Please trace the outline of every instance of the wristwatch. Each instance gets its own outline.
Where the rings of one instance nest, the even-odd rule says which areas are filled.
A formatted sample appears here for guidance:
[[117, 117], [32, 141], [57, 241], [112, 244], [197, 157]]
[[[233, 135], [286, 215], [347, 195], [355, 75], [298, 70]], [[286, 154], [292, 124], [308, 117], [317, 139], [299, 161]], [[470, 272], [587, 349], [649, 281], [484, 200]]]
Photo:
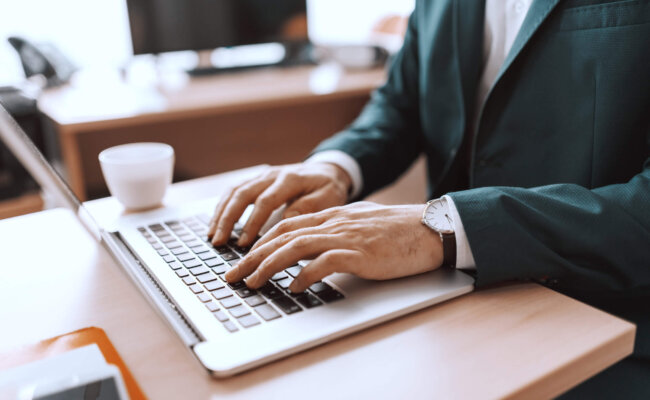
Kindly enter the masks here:
[[443, 247], [443, 265], [454, 267], [456, 266], [456, 240], [453, 221], [449, 209], [449, 205], [444, 197], [437, 199], [431, 200], [427, 203], [423, 213], [421, 222], [428, 227], [440, 235]]

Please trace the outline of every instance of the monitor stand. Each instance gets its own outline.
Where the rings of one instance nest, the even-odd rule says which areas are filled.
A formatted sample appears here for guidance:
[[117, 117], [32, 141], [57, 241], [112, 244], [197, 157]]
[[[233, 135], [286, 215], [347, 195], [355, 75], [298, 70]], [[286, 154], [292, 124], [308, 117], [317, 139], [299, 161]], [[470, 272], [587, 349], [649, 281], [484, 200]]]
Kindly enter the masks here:
[[202, 76], [267, 67], [282, 67], [300, 65], [312, 65], [316, 64], [313, 54], [313, 46], [309, 43], [270, 43], [255, 45], [249, 45], [200, 51], [197, 52], [199, 60], [197, 66], [186, 72], [191, 76]]

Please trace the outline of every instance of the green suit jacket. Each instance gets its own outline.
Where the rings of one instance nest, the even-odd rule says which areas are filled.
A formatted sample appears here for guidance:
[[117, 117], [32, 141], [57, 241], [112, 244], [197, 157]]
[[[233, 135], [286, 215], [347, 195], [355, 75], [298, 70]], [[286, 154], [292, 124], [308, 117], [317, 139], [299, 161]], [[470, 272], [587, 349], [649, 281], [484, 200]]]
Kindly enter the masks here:
[[[632, 396], [650, 396], [650, 361], [650, 0], [535, 0], [483, 106], [476, 129], [470, 128], [482, 65], [484, 2], [477, 0], [419, 0], [409, 22], [404, 44], [392, 63], [386, 85], [376, 91], [360, 116], [349, 128], [322, 143], [315, 151], [342, 150], [359, 162], [364, 182], [362, 197], [396, 180], [422, 152], [426, 155], [430, 198], [449, 193], [458, 208], [477, 266], [476, 286], [511, 280], [535, 280], [561, 292], [637, 323], [635, 355], [589, 382], [585, 387], [614, 379], [622, 380], [608, 388], [621, 395], [621, 384]], [[594, 392], [604, 396], [607, 388]]]

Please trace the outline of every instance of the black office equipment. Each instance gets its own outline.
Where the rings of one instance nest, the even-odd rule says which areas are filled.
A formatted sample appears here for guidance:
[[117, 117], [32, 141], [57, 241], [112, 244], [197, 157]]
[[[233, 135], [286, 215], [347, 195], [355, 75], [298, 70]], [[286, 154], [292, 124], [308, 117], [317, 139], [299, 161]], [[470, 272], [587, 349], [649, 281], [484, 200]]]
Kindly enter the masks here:
[[51, 87], [60, 85], [68, 81], [77, 68], [59, 49], [52, 45], [47, 43], [34, 43], [21, 37], [9, 37], [8, 41], [14, 48], [18, 52], [26, 77], [29, 78], [35, 75], [43, 75], [47, 81], [47, 86]]
[[215, 48], [276, 42], [285, 45], [285, 56], [281, 63], [296, 63], [296, 60], [307, 58], [304, 54], [304, 48], [307, 44], [306, 0], [183, 0], [127, 0], [127, 4], [134, 54], [156, 54], [166, 52], [189, 50], [210, 50]]

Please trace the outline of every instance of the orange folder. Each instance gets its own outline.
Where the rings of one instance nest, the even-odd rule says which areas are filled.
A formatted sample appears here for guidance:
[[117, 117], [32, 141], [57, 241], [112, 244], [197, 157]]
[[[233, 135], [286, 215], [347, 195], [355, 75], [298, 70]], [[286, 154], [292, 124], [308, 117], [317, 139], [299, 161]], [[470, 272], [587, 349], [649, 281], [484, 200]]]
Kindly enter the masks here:
[[35, 344], [26, 346], [8, 353], [0, 354], [0, 370], [10, 368], [59, 354], [94, 343], [98, 346], [107, 362], [114, 365], [119, 368], [125, 385], [131, 399], [134, 400], [146, 399], [143, 393], [129, 370], [103, 330], [96, 327], [89, 327], [63, 335], [44, 340]]

